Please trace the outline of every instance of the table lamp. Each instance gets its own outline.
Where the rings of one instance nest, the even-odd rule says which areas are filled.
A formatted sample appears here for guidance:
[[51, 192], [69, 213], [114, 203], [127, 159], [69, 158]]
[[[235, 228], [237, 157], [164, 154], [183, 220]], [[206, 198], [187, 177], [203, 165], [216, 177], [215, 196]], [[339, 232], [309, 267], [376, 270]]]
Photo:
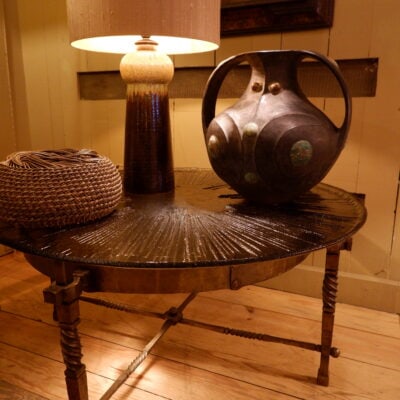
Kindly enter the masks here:
[[84, 50], [125, 54], [121, 61], [120, 68], [121, 75], [127, 86], [127, 94], [123, 180], [125, 193], [159, 193], [174, 190], [174, 177], [168, 97], [168, 83], [172, 80], [174, 69], [172, 61], [167, 55], [210, 51], [218, 48], [220, 37], [220, 0], [67, 0], [68, 21], [72, 46]]

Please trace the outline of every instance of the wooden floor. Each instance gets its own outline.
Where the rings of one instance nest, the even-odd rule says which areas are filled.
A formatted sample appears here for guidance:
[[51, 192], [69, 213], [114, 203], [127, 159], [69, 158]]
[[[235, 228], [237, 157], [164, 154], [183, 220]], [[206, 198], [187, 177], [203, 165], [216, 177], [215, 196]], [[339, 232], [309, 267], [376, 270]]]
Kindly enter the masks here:
[[[182, 400], [267, 399], [278, 400], [305, 399], [400, 400], [400, 337], [399, 316], [338, 304], [333, 344], [341, 349], [341, 357], [331, 360], [329, 388], [316, 385], [316, 377], [319, 361], [319, 353], [279, 344], [267, 343], [224, 335], [197, 328], [179, 325], [171, 328], [147, 359], [116, 394], [115, 399], [157, 400], [164, 399]], [[60, 352], [58, 326], [52, 321], [52, 306], [43, 303], [42, 290], [49, 284], [48, 280], [27, 264], [20, 253], [0, 257], [0, 399], [56, 400], [66, 398], [63, 374], [64, 368]], [[321, 302], [311, 298], [250, 286], [237, 291], [220, 291], [200, 294], [186, 309], [185, 317], [227, 326], [319, 343]], [[87, 367], [90, 399], [98, 399], [159, 328], [162, 320], [122, 312], [82, 303], [80, 330], [84, 356], [83, 360]], [[101, 295], [119, 302], [157, 311], [163, 311], [181, 302], [186, 295], [106, 295]]]

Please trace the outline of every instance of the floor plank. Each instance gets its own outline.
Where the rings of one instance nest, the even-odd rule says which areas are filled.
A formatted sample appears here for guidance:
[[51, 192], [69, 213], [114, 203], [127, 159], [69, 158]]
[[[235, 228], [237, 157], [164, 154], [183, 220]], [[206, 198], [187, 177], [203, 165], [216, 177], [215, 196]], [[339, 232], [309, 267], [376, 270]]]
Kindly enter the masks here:
[[14, 385], [12, 385], [4, 381], [0, 380], [0, 400], [5, 400], [9, 399], [18, 400], [48, 400], [48, 399], [22, 389]]
[[[254, 386], [241, 379], [233, 379], [229, 376], [213, 373], [206, 369], [197, 368], [165, 357], [150, 356], [137, 372], [129, 381], [122, 392], [139, 392], [147, 395], [152, 393], [153, 397], [147, 398], [178, 398], [206, 400], [213, 396], [219, 399], [243, 398], [258, 399], [268, 392], [268, 398], [280, 400], [291, 398], [272, 389]], [[0, 379], [8, 381], [15, 385], [19, 383], [17, 375], [19, 370], [24, 368], [24, 364], [29, 357], [29, 366], [35, 365], [34, 377], [29, 376], [30, 384], [25, 387], [33, 392], [41, 393], [41, 383], [44, 377], [49, 387], [42, 394], [51, 398], [62, 398], [63, 376], [62, 372], [64, 368], [61, 359], [58, 342], [58, 328], [3, 312], [0, 315], [1, 326], [8, 327], [1, 332], [0, 342], [4, 343], [4, 337], [8, 337], [8, 351], [5, 344], [0, 345]], [[82, 334], [82, 340], [85, 353], [84, 361], [90, 376], [97, 379], [96, 383], [89, 383], [89, 389], [102, 387], [104, 391], [137, 354], [139, 350], [91, 337]], [[108, 378], [108, 382], [100, 382], [101, 378]], [[19, 326], [17, 331], [12, 327]], [[58, 390], [50, 392], [54, 387]], [[26, 339], [26, 332], [30, 333]], [[99, 395], [97, 390], [94, 395]]]
[[[265, 291], [265, 288], [254, 286], [250, 286], [240, 289], [240, 301], [245, 303], [250, 307], [265, 307], [272, 311], [296, 316], [300, 314], [305, 318], [321, 320], [321, 300], [315, 299], [311, 302], [309, 297], [299, 295], [275, 290], [269, 290]], [[374, 333], [393, 336], [400, 339], [400, 322], [399, 315], [338, 303], [335, 318], [335, 326], [339, 325], [362, 330]], [[237, 302], [236, 291], [216, 291], [201, 294], [201, 296], [217, 299], [231, 303]]]

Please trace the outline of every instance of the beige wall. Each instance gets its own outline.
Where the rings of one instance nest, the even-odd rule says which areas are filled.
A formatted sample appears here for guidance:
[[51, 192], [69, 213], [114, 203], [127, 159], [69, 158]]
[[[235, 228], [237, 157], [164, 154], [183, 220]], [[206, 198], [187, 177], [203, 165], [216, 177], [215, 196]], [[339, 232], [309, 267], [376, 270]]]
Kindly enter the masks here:
[[[375, 98], [355, 98], [352, 126], [346, 148], [325, 181], [351, 191], [366, 193], [369, 216], [367, 223], [355, 237], [352, 253], [342, 253], [339, 300], [368, 307], [400, 312], [400, 217], [395, 217], [400, 161], [400, 106], [399, 102], [400, 84], [400, 2], [396, 0], [336, 0], [334, 24], [332, 28], [312, 31], [276, 33], [222, 40], [221, 48], [215, 53], [192, 56], [181, 56], [174, 59], [176, 66], [199, 65], [213, 65], [231, 55], [250, 50], [299, 48], [317, 51], [337, 59], [379, 57], [379, 71], [377, 92]], [[0, 97], [0, 158], [15, 150], [66, 147], [90, 147], [108, 156], [117, 164], [123, 164], [124, 101], [79, 101], [76, 77], [76, 71], [118, 69], [119, 57], [79, 52], [69, 46], [64, 2], [60, 0], [0, 0], [0, 82], [1, 86]], [[200, 99], [176, 99], [171, 101], [171, 109], [175, 166], [209, 167], [201, 130]], [[316, 296], [320, 294], [324, 256], [320, 251], [307, 259], [305, 264], [279, 278], [265, 283], [270, 286]], [[336, 99], [312, 99], [337, 122], [342, 116], [341, 100]], [[220, 101], [218, 107], [222, 109], [227, 102]]]

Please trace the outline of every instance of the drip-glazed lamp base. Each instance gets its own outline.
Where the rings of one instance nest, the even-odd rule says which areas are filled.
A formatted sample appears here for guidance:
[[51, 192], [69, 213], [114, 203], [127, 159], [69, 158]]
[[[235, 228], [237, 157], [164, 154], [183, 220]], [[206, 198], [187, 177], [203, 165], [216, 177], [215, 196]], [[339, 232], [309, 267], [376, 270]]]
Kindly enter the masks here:
[[120, 67], [121, 75], [127, 85], [127, 94], [124, 165], [124, 192], [140, 194], [166, 192], [174, 189], [174, 179], [168, 94], [168, 84], [173, 78], [173, 65], [171, 60], [167, 55], [157, 51], [157, 43], [147, 38], [136, 43], [137, 51], [130, 53], [123, 57]]

